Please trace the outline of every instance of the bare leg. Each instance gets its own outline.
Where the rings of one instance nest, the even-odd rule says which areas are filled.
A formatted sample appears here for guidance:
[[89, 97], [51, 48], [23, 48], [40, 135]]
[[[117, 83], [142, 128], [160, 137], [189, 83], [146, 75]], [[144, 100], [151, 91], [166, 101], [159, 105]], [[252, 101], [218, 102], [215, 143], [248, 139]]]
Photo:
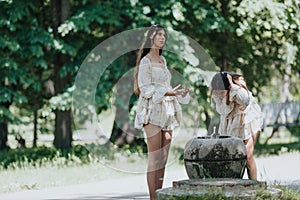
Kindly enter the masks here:
[[247, 172], [249, 179], [256, 180], [257, 180], [257, 170], [256, 165], [253, 154], [254, 148], [254, 142], [252, 137], [249, 138], [249, 139], [245, 141], [246, 148], [247, 154]]
[[147, 179], [149, 192], [150, 196], [150, 200], [155, 200], [155, 191], [160, 188], [161, 188], [161, 184], [162, 180], [160, 169], [164, 168], [163, 153], [163, 148], [162, 150], [163, 142], [163, 135], [160, 127], [150, 124], [149, 124], [144, 127], [147, 137], [148, 158], [148, 162]]
[[165, 167], [167, 162], [169, 151], [170, 146], [172, 137], [172, 131], [163, 131], [162, 134], [163, 138], [162, 136], [162, 169], [161, 167], [158, 171], [159, 181], [158, 188], [162, 188], [163, 184], [164, 175], [165, 171]]

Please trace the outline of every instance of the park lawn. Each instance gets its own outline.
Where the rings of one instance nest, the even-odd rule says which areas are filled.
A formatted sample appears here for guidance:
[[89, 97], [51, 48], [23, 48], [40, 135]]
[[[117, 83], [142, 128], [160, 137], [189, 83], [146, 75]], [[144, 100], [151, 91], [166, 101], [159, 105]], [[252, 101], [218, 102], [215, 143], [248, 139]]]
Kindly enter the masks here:
[[[93, 161], [92, 163], [82, 165], [72, 164], [63, 166], [62, 163], [57, 163], [58, 161], [41, 166], [35, 167], [26, 164], [21, 168], [17, 168], [1, 169], [0, 174], [1, 179], [6, 181], [0, 181], [0, 193], [7, 193], [16, 192], [24, 190], [29, 190], [49, 188], [54, 187], [71, 185], [95, 182], [104, 180], [131, 176], [134, 174], [145, 174], [146, 164], [147, 160], [144, 158], [139, 158], [136, 156], [130, 157], [132, 158], [116, 159], [119, 161], [113, 161], [105, 163], [101, 163], [97, 161]], [[168, 170], [171, 169], [178, 169], [184, 167], [179, 162], [173, 161], [167, 165]]]
[[[129, 176], [133, 173], [144, 173], [147, 161], [145, 156], [140, 157], [129, 152], [128, 152], [126, 157], [122, 154], [117, 155], [117, 162], [113, 163], [105, 163], [109, 165], [106, 166], [94, 159], [91, 163], [83, 164], [74, 163], [64, 164], [64, 160], [59, 159], [41, 166], [36, 167], [26, 163], [21, 167], [14, 167], [0, 170], [0, 174], [1, 180], [6, 180], [0, 182], [0, 193], [4, 193], [15, 192], [23, 190], [40, 189], [53, 187], [100, 181], [109, 178], [115, 178]], [[283, 135], [280, 134], [270, 140], [270, 144], [266, 146], [262, 144], [257, 146], [257, 155], [263, 156], [267, 156], [274, 153], [287, 152], [298, 149], [299, 152], [299, 146], [295, 141], [296, 139], [286, 132], [282, 132]], [[180, 161], [180, 154], [182, 154], [184, 146], [189, 139], [198, 136], [198, 134], [194, 134], [192, 130], [190, 130], [177, 135], [176, 134], [173, 142], [168, 163], [173, 168], [184, 167], [181, 159]], [[264, 139], [268, 136], [268, 132], [266, 132], [261, 135], [261, 143], [263, 143]], [[283, 144], [278, 142], [282, 142], [286, 144], [294, 144], [294, 146], [289, 146], [282, 148]], [[292, 193], [294, 192], [287, 191], [287, 193]], [[126, 169], [130, 169], [129, 173]], [[203, 133], [199, 133], [200, 136]]]
[[66, 166], [64, 167], [50, 164], [46, 166], [37, 167], [29, 166], [24, 167], [26, 168], [21, 168], [1, 170], [0, 175], [1, 179], [6, 181], [0, 181], [0, 193], [16, 192], [19, 191], [24, 190], [39, 189], [76, 184], [85, 183], [104, 180], [107, 178], [116, 178], [122, 176], [126, 176], [126, 174], [122, 173], [106, 167], [99, 163], [89, 163], [91, 164], [82, 165]]

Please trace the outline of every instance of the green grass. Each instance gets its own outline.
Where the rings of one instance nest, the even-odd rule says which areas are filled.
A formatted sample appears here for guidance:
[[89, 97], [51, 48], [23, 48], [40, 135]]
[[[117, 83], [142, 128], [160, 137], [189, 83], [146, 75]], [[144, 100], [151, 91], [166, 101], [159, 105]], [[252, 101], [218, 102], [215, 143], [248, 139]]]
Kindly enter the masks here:
[[[0, 152], [0, 175], [1, 179], [6, 181], [0, 181], [0, 193], [14, 192], [22, 190], [39, 189], [57, 186], [76, 184], [103, 180], [109, 177], [127, 176], [130, 173], [124, 173], [125, 169], [137, 170], [143, 168], [140, 166], [147, 164], [140, 162], [143, 158], [137, 153], [132, 153], [127, 150], [115, 151], [113, 146], [109, 147], [101, 145], [99, 146], [92, 146], [98, 151], [96, 151], [91, 148], [87, 148], [81, 145], [76, 145], [69, 151], [63, 151], [50, 147], [41, 146], [43, 147], [20, 149], [13, 149]], [[89, 153], [89, 150], [93, 150], [93, 154]]]
[[283, 153], [299, 152], [300, 150], [300, 143], [298, 142], [294, 142], [290, 143], [282, 143], [266, 144], [268, 145], [262, 144], [256, 144], [255, 149], [255, 155], [260, 156], [277, 155], [279, 155]]
[[[39, 166], [35, 166], [30, 163], [26, 162], [22, 164], [22, 167], [16, 167], [12, 166], [6, 169], [0, 170], [0, 175], [1, 179], [6, 181], [0, 181], [0, 194], [3, 193], [15, 192], [23, 190], [37, 189], [41, 189], [59, 186], [63, 186], [77, 184], [94, 182], [106, 180], [108, 178], [115, 178], [131, 176], [134, 174], [145, 174], [147, 165], [147, 159], [137, 154], [133, 154], [129, 157], [123, 154], [115, 154], [114, 160], [108, 160], [99, 162], [97, 159], [92, 159], [90, 163], [86, 164], [78, 164], [78, 162], [66, 162], [66, 159], [62, 157], [56, 159], [50, 162], [46, 162]], [[183, 167], [176, 162], [169, 165], [168, 163], [168, 170], [177, 169]]]
[[[22, 190], [39, 189], [67, 185], [99, 181], [109, 178], [129, 176], [132, 173], [144, 173], [147, 165], [147, 156], [138, 148], [134, 151], [129, 148], [118, 149], [115, 151], [113, 146], [109, 148], [102, 146], [90, 146], [86, 145], [87, 149], [91, 150], [98, 156], [94, 157], [87, 156], [85, 148], [79, 145], [75, 147], [71, 156], [67, 155], [63, 155], [58, 156], [57, 152], [53, 152], [53, 147], [43, 147], [39, 150], [29, 148], [26, 150], [14, 150], [1, 158], [7, 162], [7, 168], [1, 167], [0, 174], [1, 180], [6, 180], [0, 182], [0, 193], [14, 192]], [[264, 132], [261, 134], [260, 141], [255, 147], [255, 152], [256, 156], [266, 156], [288, 152], [299, 152], [300, 145], [297, 139], [285, 131], [271, 139], [267, 145], [261, 145], [270, 132]], [[190, 130], [185, 131], [180, 131], [172, 143], [170, 154], [170, 158], [168, 161], [168, 167], [175, 168], [183, 167], [183, 152], [186, 142], [197, 136]], [[299, 199], [299, 193], [283, 187], [284, 195], [284, 199]], [[108, 166], [105, 166], [96, 160], [101, 159]], [[40, 158], [47, 155], [52, 159], [46, 159]], [[90, 158], [87, 162], [86, 158]], [[38, 160], [38, 165], [35, 161]]]
[[283, 194], [282, 192], [282, 196], [281, 200], [300, 200], [300, 193], [298, 191], [291, 189], [287, 188], [283, 186], [277, 185], [279, 186], [274, 186], [282, 190]]
[[109, 177], [110, 178], [124, 176], [124, 174], [113, 170], [106, 167], [99, 163], [91, 163], [87, 165], [67, 166], [61, 166], [57, 163], [53, 163], [46, 166], [38, 167], [32, 166], [28, 164], [26, 167], [13, 169], [1, 170], [0, 174], [1, 180], [6, 180], [0, 182], [0, 193], [17, 192], [17, 191], [35, 189], [40, 189], [58, 186], [62, 186], [104, 180]]
[[[111, 178], [122, 177], [129, 176], [133, 174], [145, 174], [147, 165], [147, 156], [141, 153], [139, 149], [133, 150], [126, 147], [122, 149], [119, 149], [113, 146], [93, 145], [86, 148], [80, 145], [77, 145], [69, 152], [64, 153], [52, 147], [43, 147], [12, 150], [0, 153], [0, 178], [6, 182], [0, 181], [0, 193], [16, 192], [24, 190], [50, 188], [50, 187], [70, 185], [82, 183], [95, 182]], [[175, 168], [179, 166], [177, 162], [169, 162], [168, 167]], [[92, 154], [87, 155], [87, 150], [91, 150]]]
[[259, 157], [273, 155], [279, 155], [283, 153], [298, 152], [300, 152], [300, 145], [299, 138], [296, 137], [289, 132], [286, 128], [282, 127], [281, 127], [279, 131], [269, 140], [267, 144], [265, 144], [266, 139], [271, 135], [272, 129], [273, 128], [267, 128], [260, 134], [259, 141], [256, 143], [255, 148], [255, 152], [254, 150], [255, 155]]

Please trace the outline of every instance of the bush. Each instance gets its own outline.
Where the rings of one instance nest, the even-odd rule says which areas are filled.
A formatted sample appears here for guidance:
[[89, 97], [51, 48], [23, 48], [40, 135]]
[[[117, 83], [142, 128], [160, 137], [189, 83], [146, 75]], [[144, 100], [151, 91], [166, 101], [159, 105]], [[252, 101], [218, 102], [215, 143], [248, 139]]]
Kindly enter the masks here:
[[10, 167], [23, 167], [27, 164], [34, 166], [40, 166], [47, 163], [53, 163], [58, 160], [63, 158], [64, 162], [66, 163], [70, 162], [74, 162], [80, 164], [85, 164], [90, 162], [89, 152], [83, 145], [77, 145], [69, 150], [65, 150], [57, 149], [53, 147], [48, 147], [44, 146], [31, 148], [17, 149], [11, 149], [0, 152], [0, 167], [6, 169]]

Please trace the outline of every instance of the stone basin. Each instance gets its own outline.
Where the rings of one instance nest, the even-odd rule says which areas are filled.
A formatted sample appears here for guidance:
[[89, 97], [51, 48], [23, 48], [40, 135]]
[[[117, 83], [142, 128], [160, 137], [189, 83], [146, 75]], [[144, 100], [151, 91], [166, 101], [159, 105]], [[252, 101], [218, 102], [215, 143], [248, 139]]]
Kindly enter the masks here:
[[194, 138], [187, 142], [184, 152], [184, 162], [186, 171], [190, 179], [201, 178], [242, 178], [245, 170], [247, 156], [246, 155], [246, 149], [244, 144], [242, 140], [238, 138], [225, 135], [220, 135], [216, 137], [200, 137]]

